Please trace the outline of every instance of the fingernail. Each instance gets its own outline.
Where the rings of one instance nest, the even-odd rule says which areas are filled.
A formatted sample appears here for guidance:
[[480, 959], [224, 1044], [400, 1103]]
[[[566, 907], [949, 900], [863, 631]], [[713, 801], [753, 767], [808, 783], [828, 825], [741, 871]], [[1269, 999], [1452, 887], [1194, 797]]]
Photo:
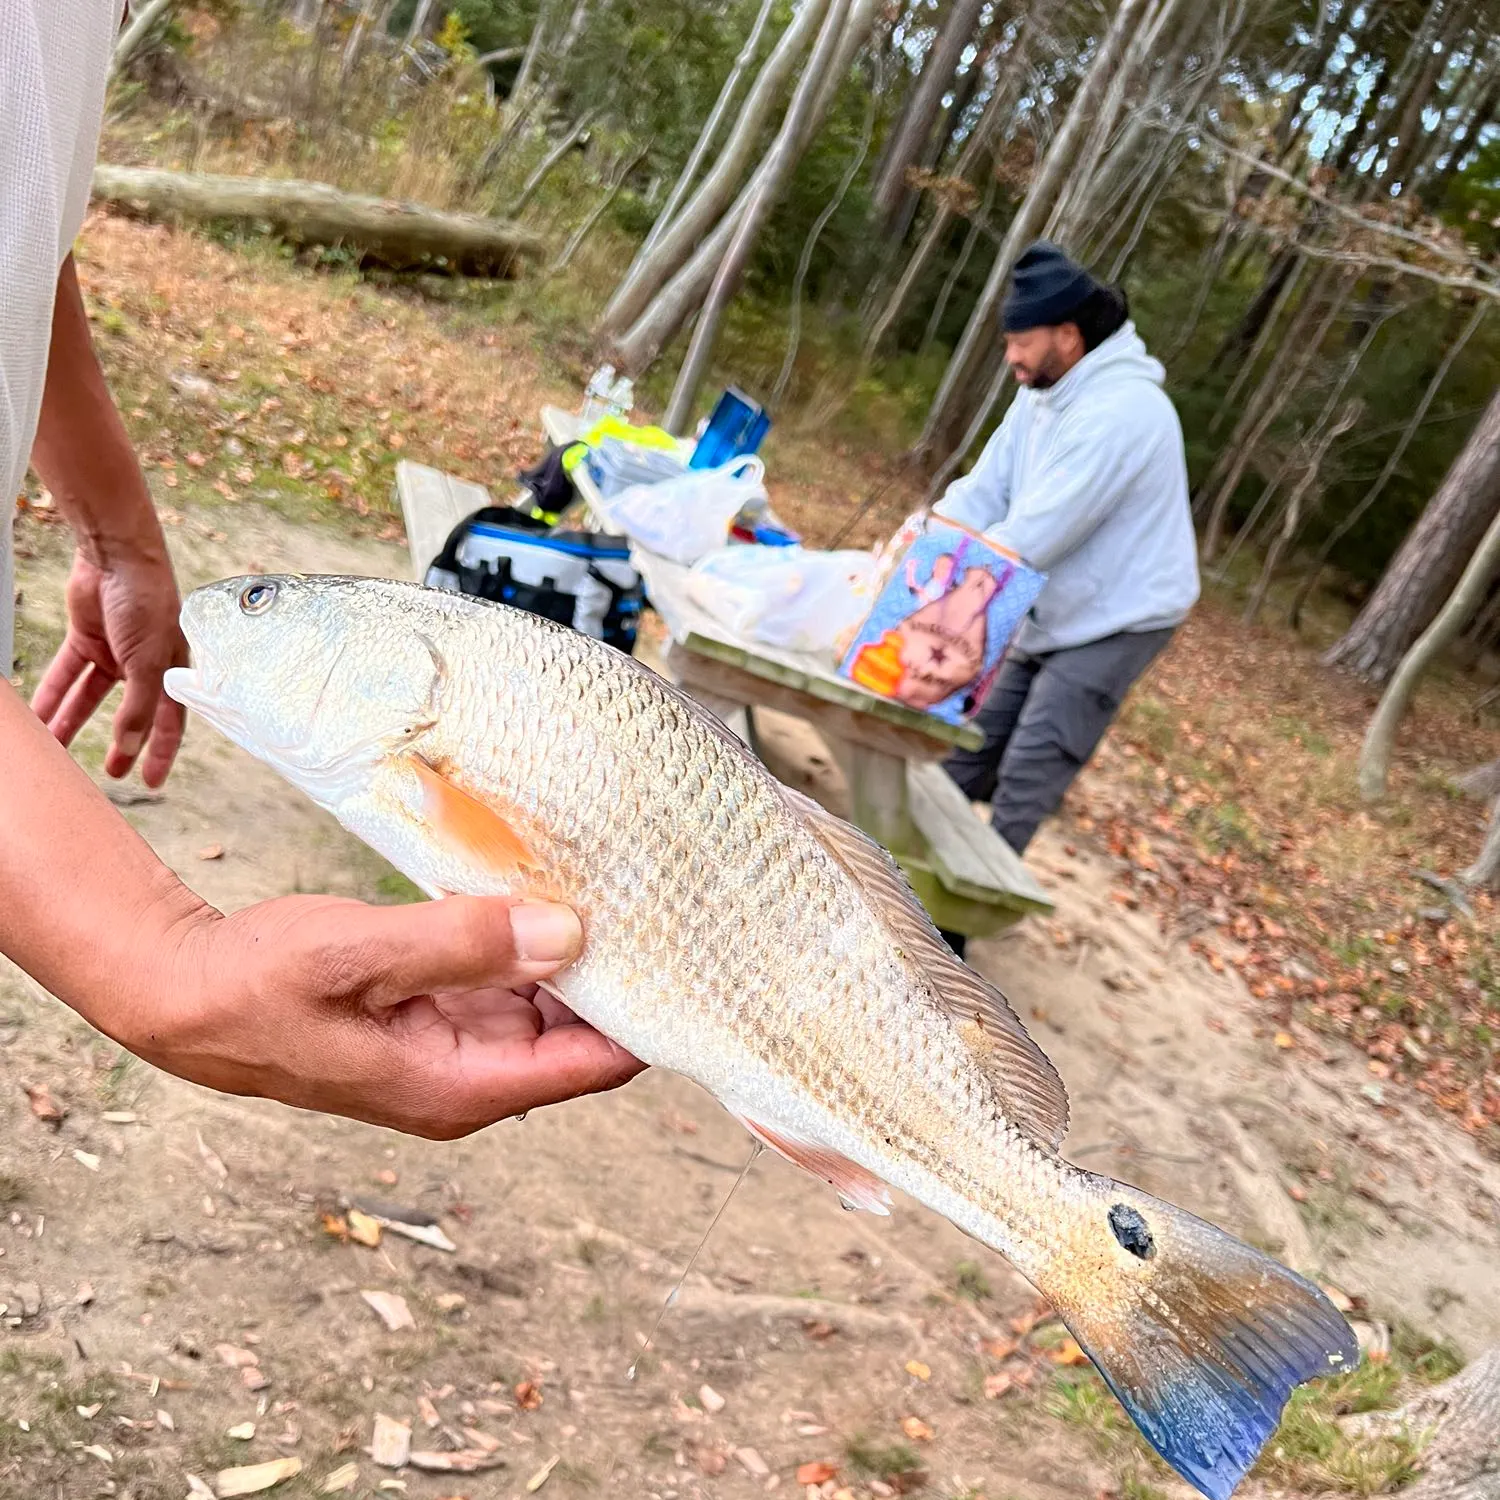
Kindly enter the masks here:
[[139, 732], [131, 732], [121, 736], [119, 742], [119, 748], [121, 755], [133, 760], [139, 753], [144, 742], [144, 735]]
[[582, 944], [582, 924], [572, 909], [562, 905], [539, 903], [527, 903], [515, 906], [511, 912], [512, 931], [518, 955], [523, 961], [534, 963], [561, 963], [575, 956]]

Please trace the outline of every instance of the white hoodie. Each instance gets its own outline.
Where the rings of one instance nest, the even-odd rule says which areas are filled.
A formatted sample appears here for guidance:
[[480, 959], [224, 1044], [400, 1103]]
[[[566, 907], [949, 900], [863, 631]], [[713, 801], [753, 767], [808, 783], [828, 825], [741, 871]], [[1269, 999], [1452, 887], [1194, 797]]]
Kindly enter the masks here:
[[1119, 632], [1142, 632], [1179, 625], [1199, 598], [1200, 586], [1181, 426], [1164, 384], [1165, 368], [1150, 355], [1129, 321], [1045, 392], [1022, 388], [971, 472], [950, 486], [934, 511], [991, 537], [1049, 576], [1048, 582], [1015, 638], [1017, 648], [1035, 654], [1082, 645]]

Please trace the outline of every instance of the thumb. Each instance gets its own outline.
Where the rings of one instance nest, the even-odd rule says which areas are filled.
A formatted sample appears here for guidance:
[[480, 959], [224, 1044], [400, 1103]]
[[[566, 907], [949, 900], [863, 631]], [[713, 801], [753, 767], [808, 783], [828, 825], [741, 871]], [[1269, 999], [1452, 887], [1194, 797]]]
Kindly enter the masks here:
[[414, 995], [469, 990], [487, 986], [516, 987], [531, 985], [552, 976], [578, 956], [583, 944], [582, 922], [569, 906], [543, 902], [513, 902], [504, 898], [450, 897], [442, 900], [390, 908], [370, 906], [350, 910], [344, 935], [369, 983], [366, 1002], [378, 1006], [399, 1004]]

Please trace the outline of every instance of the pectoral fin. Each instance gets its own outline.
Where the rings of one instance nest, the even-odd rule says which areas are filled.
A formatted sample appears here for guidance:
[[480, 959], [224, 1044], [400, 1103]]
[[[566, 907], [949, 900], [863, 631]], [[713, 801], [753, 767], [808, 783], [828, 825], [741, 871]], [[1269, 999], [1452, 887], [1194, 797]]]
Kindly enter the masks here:
[[421, 814], [434, 836], [457, 857], [507, 880], [542, 870], [542, 864], [517, 831], [496, 808], [471, 796], [418, 755], [405, 757], [419, 788]]

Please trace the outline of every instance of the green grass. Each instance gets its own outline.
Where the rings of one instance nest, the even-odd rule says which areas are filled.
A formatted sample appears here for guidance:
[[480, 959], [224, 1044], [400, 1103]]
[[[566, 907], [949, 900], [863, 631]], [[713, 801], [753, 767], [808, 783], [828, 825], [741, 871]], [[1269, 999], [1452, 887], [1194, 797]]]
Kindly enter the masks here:
[[857, 1434], [846, 1444], [845, 1455], [850, 1467], [863, 1478], [875, 1478], [890, 1483], [904, 1476], [922, 1471], [921, 1456], [907, 1444], [880, 1444]]
[[[1415, 1473], [1419, 1447], [1408, 1434], [1372, 1435], [1346, 1430], [1343, 1419], [1362, 1413], [1397, 1409], [1410, 1399], [1414, 1388], [1448, 1379], [1461, 1367], [1461, 1359], [1451, 1345], [1430, 1341], [1403, 1324], [1393, 1329], [1391, 1358], [1384, 1362], [1365, 1361], [1345, 1375], [1301, 1385], [1292, 1393], [1278, 1428], [1251, 1474], [1262, 1482], [1301, 1493], [1369, 1496], [1386, 1493], [1409, 1481]], [[1084, 1368], [1057, 1371], [1043, 1398], [1047, 1414], [1085, 1437], [1095, 1453], [1111, 1462], [1124, 1500], [1161, 1500], [1153, 1481], [1171, 1473], [1146, 1444], [1095, 1370]]]
[[976, 1303], [988, 1299], [993, 1295], [991, 1287], [980, 1266], [976, 1262], [965, 1261], [959, 1263], [955, 1270], [954, 1280], [956, 1293], [959, 1297]]

